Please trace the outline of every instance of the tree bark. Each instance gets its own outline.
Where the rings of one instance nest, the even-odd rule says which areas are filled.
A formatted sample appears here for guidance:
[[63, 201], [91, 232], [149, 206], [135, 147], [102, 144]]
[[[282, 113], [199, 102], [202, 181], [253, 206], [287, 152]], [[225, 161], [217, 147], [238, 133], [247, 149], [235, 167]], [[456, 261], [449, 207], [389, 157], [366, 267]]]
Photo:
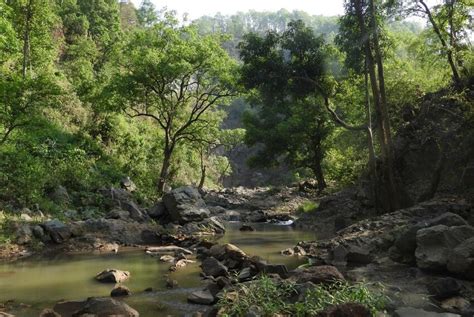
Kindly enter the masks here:
[[199, 181], [198, 189], [202, 189], [205, 183], [206, 175], [206, 166], [204, 162], [204, 150], [201, 150], [200, 153], [201, 172], [200, 183]]
[[166, 146], [163, 152], [163, 160], [162, 164], [159, 178], [157, 188], [159, 194], [163, 194], [164, 192], [165, 186], [168, 179], [169, 170], [171, 165], [172, 148], [168, 148]]
[[30, 64], [30, 33], [32, 14], [32, 1], [34, 0], [29, 0], [25, 8], [25, 26], [23, 38], [23, 58], [22, 73], [24, 79], [26, 77], [28, 65]]

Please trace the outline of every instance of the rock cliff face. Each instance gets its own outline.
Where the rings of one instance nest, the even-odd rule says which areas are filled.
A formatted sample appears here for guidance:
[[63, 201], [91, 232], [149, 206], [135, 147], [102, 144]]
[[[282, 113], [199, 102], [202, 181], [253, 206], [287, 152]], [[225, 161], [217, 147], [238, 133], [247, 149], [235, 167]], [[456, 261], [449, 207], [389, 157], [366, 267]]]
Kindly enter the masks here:
[[472, 111], [473, 99], [473, 92], [448, 97], [446, 90], [425, 96], [418, 109], [406, 109], [404, 117], [405, 122], [401, 124], [394, 141], [396, 169], [405, 191], [408, 203], [412, 204], [431, 199], [438, 193], [464, 193], [474, 186], [474, 179], [472, 175], [474, 163], [474, 120]]

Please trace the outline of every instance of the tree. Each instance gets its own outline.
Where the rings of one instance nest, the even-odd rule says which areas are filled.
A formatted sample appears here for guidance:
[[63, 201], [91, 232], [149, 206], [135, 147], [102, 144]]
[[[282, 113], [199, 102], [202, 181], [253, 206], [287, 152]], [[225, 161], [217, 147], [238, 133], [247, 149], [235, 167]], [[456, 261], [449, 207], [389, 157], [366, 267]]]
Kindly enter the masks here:
[[[377, 7], [377, 3], [373, 0], [350, 0], [345, 3], [346, 14], [341, 18], [342, 33], [338, 38], [339, 45], [347, 52], [347, 64], [357, 72], [365, 73], [366, 91], [366, 103], [368, 126], [370, 162], [373, 178], [373, 182], [380, 183], [381, 187], [374, 184], [374, 188], [386, 189], [379, 201], [384, 204], [384, 209], [393, 211], [400, 207], [399, 189], [395, 178], [392, 139], [387, 101], [383, 60], [384, 56], [381, 36], [382, 32], [381, 24], [384, 18], [381, 13], [381, 9]], [[375, 155], [371, 138], [371, 115], [369, 106], [372, 99], [375, 112], [375, 123], [381, 151], [381, 177], [376, 176]], [[368, 90], [370, 82], [371, 100]]]
[[143, 0], [138, 10], [137, 11], [137, 17], [139, 24], [143, 27], [149, 27], [158, 22], [158, 17], [155, 6], [153, 4], [150, 0]]
[[179, 144], [200, 142], [200, 134], [206, 130], [219, 106], [226, 104], [228, 98], [236, 94], [231, 81], [236, 64], [220, 46], [221, 39], [211, 36], [199, 36], [193, 27], [178, 26], [167, 21], [163, 21], [148, 28], [136, 31], [123, 50], [124, 57], [121, 62], [121, 72], [117, 74], [114, 84], [118, 104], [132, 117], [139, 117], [151, 119], [164, 133], [163, 160], [158, 181], [158, 192], [162, 193], [169, 176], [171, 161], [175, 149]]
[[323, 106], [324, 96], [315, 88], [315, 84], [323, 84], [325, 77], [326, 52], [323, 39], [314, 35], [312, 30], [300, 20], [289, 23], [287, 30], [281, 34], [270, 32], [264, 37], [251, 33], [245, 36], [244, 41], [240, 44], [241, 58], [244, 63], [241, 70], [241, 80], [246, 88], [254, 90], [255, 94], [250, 101], [259, 106], [254, 112], [247, 113], [243, 120], [247, 130], [246, 141], [248, 145], [264, 144], [251, 163], [258, 165], [273, 165], [279, 164], [282, 157], [294, 168], [309, 168], [317, 179], [320, 192], [327, 186], [322, 167], [325, 151], [325, 140], [331, 129], [328, 114]]
[[410, 15], [420, 16], [426, 18], [430, 24], [441, 46], [443, 54], [445, 54], [446, 58], [451, 70], [454, 83], [459, 87], [463, 85], [459, 68], [465, 71], [463, 59], [463, 51], [471, 52], [472, 48], [470, 41], [470, 31], [473, 25], [472, 10], [472, 1], [466, 0], [444, 0], [441, 5], [430, 7], [426, 1], [422, 0], [400, 0], [394, 4], [399, 9], [399, 13], [403, 16]]

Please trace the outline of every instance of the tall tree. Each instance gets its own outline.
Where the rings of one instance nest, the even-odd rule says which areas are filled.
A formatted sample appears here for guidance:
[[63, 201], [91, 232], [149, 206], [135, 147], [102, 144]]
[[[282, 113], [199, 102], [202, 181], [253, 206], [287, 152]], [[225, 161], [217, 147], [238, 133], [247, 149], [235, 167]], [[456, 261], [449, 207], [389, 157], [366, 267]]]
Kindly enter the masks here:
[[331, 130], [328, 114], [324, 108], [324, 97], [315, 88], [315, 84], [322, 84], [325, 75], [326, 55], [323, 39], [315, 36], [310, 28], [306, 27], [302, 21], [289, 22], [287, 30], [281, 34], [274, 32], [270, 32], [264, 37], [251, 33], [245, 36], [243, 41], [240, 45], [242, 59], [244, 63], [241, 71], [243, 85], [248, 89], [253, 89], [256, 93], [255, 97], [249, 100], [258, 106], [256, 111], [247, 113], [244, 118], [244, 122], [247, 129], [246, 142], [251, 145], [263, 143], [263, 147], [252, 160], [253, 164], [266, 165], [276, 165], [283, 158], [292, 166], [298, 168], [302, 167], [311, 169], [318, 182], [319, 190], [323, 190], [326, 186], [322, 165], [325, 154], [325, 140]]
[[232, 82], [235, 63], [220, 46], [221, 40], [211, 36], [199, 36], [193, 27], [171, 25], [169, 20], [136, 32], [124, 49], [124, 57], [121, 63], [121, 72], [116, 75], [115, 88], [117, 95], [117, 101], [130, 116], [150, 119], [164, 132], [164, 139], [162, 151], [163, 160], [157, 186], [158, 192], [162, 193], [168, 180], [173, 153], [179, 144], [199, 142], [200, 134], [207, 129], [212, 117], [219, 106], [226, 104], [227, 99], [235, 94]]

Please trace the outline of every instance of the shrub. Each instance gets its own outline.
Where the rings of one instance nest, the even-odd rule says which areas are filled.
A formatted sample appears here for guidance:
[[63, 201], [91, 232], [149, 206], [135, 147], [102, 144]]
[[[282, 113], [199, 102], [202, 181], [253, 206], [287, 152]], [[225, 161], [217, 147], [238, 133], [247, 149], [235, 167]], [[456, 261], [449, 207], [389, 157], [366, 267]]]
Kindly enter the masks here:
[[266, 276], [263, 276], [253, 282], [248, 284], [241, 284], [235, 292], [225, 294], [218, 304], [223, 316], [245, 316], [251, 307], [258, 307], [259, 313], [263, 316], [271, 316], [278, 314], [297, 316], [314, 316], [319, 312], [331, 306], [347, 303], [358, 303], [364, 305], [375, 315], [376, 312], [383, 310], [386, 301], [386, 297], [382, 295], [380, 291], [374, 291], [366, 284], [359, 283], [351, 285], [346, 282], [338, 282], [331, 285], [319, 285], [307, 290], [303, 300], [295, 302], [291, 300], [298, 296], [296, 284], [286, 281], [276, 281]]

